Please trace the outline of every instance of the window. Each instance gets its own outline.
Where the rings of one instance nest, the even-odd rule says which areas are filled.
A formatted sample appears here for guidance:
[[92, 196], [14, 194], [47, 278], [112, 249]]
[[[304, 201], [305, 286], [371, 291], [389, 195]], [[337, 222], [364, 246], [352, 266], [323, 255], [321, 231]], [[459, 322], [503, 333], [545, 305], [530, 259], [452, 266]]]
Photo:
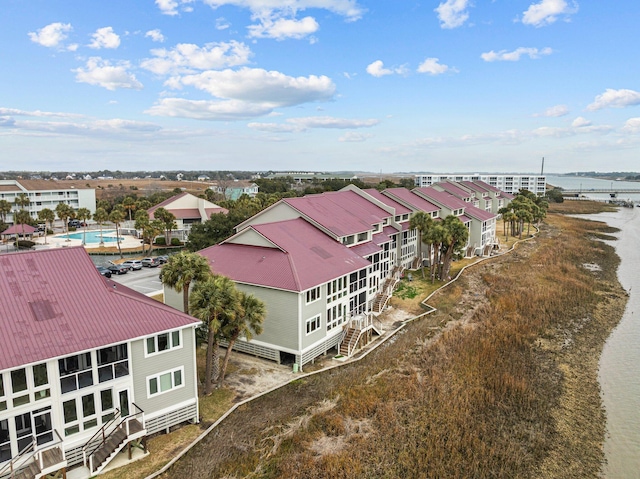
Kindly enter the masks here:
[[359, 233], [357, 236], [357, 242], [362, 242], [367, 241], [368, 237], [368, 232], [362, 232], [364, 233]]
[[[5, 393], [4, 388], [3, 377], [1, 373], [0, 374], [0, 411], [2, 411], [7, 409], [7, 405], [6, 400], [4, 400]], [[3, 442], [0, 439], [0, 443]], [[0, 444], [0, 448], [2, 447], [1, 444]]]
[[146, 354], [149, 355], [159, 353], [181, 347], [181, 331], [177, 330], [170, 333], [163, 333], [146, 339]]
[[15, 396], [16, 394], [27, 390], [27, 381], [26, 368], [21, 369], [12, 371], [11, 376], [12, 390], [14, 395], [13, 402], [13, 406], [16, 407], [26, 404], [30, 402], [30, 398], [28, 392], [25, 394], [19, 396]]
[[111, 389], [107, 389], [100, 392], [100, 402], [102, 414], [102, 424], [106, 423], [112, 419], [115, 415], [113, 398], [113, 393]]
[[[77, 416], [76, 401], [74, 398], [73, 400], [65, 401], [63, 404], [63, 414], [65, 425], [75, 422], [78, 418]], [[65, 437], [79, 432], [79, 425], [72, 425], [64, 428]]]
[[96, 411], [95, 406], [94, 394], [90, 394], [81, 397], [83, 416], [84, 420], [83, 425], [83, 429], [88, 429], [97, 426], [97, 419], [95, 416]]
[[308, 304], [320, 299], [320, 287], [316, 287], [306, 292], [306, 303]]
[[318, 315], [306, 321], [306, 333], [307, 335], [319, 329], [320, 327], [320, 315]]
[[34, 387], [34, 396], [36, 401], [49, 397], [50, 397], [50, 389], [48, 386], [48, 376], [47, 365], [45, 363], [33, 366], [32, 370]]
[[332, 307], [327, 310], [327, 331], [329, 331], [335, 327], [343, 323], [346, 319], [346, 305], [337, 305]]
[[[0, 464], [7, 461], [11, 459], [12, 456], [11, 451], [11, 444], [10, 440], [8, 420], [4, 419], [0, 421]], [[1, 376], [0, 378], [0, 386], [1, 384]], [[0, 389], [0, 396], [2, 392]]]
[[72, 391], [93, 385], [93, 379], [91, 358], [91, 354], [87, 352], [82, 354], [67, 357], [59, 360], [59, 366], [61, 390], [63, 394]]
[[355, 236], [354, 235], [350, 235], [350, 236], [345, 237], [344, 236], [342, 241], [344, 245], [350, 245], [354, 244], [355, 240]]
[[97, 354], [98, 366], [98, 374], [99, 382], [104, 382], [116, 378], [117, 378], [129, 375], [128, 362], [128, 351], [127, 344], [125, 343], [98, 350]]
[[184, 386], [183, 381], [183, 367], [181, 367], [176, 369], [153, 376], [147, 378], [148, 392], [148, 397], [152, 397]]

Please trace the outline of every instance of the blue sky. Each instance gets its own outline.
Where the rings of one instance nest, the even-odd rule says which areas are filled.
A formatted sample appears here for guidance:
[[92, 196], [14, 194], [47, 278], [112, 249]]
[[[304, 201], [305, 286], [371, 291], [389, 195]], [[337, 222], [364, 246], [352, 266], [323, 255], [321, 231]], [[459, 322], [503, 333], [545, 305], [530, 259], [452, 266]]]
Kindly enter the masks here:
[[639, 3], [635, 0], [600, 1], [544, 0], [474, 0], [418, 1], [404, 0], [2, 0], [0, 27], [0, 170], [247, 170], [317, 170], [469, 172], [538, 172], [545, 156], [545, 172], [640, 170], [640, 66], [638, 50]]

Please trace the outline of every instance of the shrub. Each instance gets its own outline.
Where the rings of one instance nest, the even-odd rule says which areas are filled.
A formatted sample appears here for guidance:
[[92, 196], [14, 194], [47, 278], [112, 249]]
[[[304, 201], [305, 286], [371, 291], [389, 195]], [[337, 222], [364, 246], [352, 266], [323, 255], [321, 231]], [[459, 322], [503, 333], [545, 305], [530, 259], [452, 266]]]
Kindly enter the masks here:
[[171, 245], [174, 246], [181, 246], [182, 244], [182, 242], [177, 238], [172, 238], [171, 241]]
[[155, 239], [154, 244], [157, 245], [162, 246], [166, 245], [166, 240], [164, 236], [160, 236], [156, 238]]
[[19, 240], [17, 243], [18, 250], [19, 249], [31, 249], [36, 243], [32, 241], [28, 240]]

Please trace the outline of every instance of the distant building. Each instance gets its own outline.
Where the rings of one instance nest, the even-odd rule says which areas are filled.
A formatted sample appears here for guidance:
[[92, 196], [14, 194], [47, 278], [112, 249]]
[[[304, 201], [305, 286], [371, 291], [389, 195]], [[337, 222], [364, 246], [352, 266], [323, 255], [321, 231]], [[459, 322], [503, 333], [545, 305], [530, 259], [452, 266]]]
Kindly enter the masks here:
[[173, 231], [183, 241], [187, 239], [192, 225], [202, 223], [209, 219], [212, 214], [221, 213], [228, 214], [228, 210], [217, 205], [205, 199], [197, 197], [187, 192], [183, 192], [164, 201], [152, 207], [147, 210], [150, 219], [154, 220], [154, 212], [161, 207], [173, 214], [176, 218], [177, 229]]
[[[46, 180], [0, 180], [0, 198], [13, 204], [16, 198], [21, 194], [26, 194], [30, 201], [28, 211], [35, 220], [39, 211], [46, 208], [55, 211], [58, 204], [63, 203], [68, 205], [75, 210], [86, 207], [93, 214], [96, 209], [96, 202], [95, 189], [77, 186], [68, 181], [63, 183]], [[7, 217], [7, 223], [13, 223], [13, 211]]]
[[481, 181], [504, 192], [516, 195], [520, 189], [525, 189], [539, 196], [543, 196], [546, 191], [546, 176], [542, 175], [525, 175], [503, 174], [453, 174], [433, 173], [431, 174], [425, 174], [415, 175], [415, 185], [419, 187], [426, 187], [441, 182], [449, 180], [457, 182], [476, 181]]

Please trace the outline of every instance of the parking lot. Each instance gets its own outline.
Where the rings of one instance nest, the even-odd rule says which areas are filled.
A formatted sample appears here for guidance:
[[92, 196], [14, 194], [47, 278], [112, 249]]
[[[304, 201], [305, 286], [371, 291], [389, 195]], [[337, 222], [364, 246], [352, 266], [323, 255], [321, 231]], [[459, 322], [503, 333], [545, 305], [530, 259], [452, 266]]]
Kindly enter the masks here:
[[159, 278], [161, 267], [150, 268], [144, 267], [139, 270], [130, 271], [122, 275], [112, 275], [111, 279], [134, 290], [144, 294], [152, 294], [156, 292], [162, 291], [163, 288]]

